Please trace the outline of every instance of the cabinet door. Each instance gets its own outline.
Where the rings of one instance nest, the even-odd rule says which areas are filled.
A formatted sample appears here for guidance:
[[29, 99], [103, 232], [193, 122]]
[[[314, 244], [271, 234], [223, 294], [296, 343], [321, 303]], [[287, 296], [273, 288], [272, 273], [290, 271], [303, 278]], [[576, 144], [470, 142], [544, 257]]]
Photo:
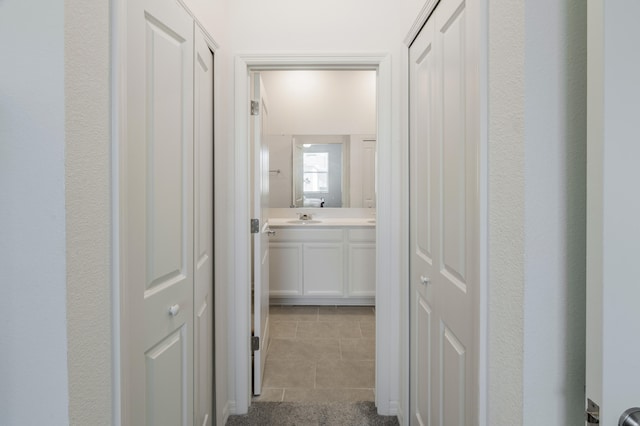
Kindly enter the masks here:
[[270, 266], [269, 270], [270, 296], [293, 296], [302, 294], [302, 244], [298, 243], [272, 243], [269, 245], [270, 253]]
[[349, 246], [349, 296], [375, 296], [376, 284], [376, 274], [375, 263], [376, 247], [375, 243], [350, 243]]
[[343, 243], [304, 243], [304, 295], [323, 296], [342, 296], [344, 291]]

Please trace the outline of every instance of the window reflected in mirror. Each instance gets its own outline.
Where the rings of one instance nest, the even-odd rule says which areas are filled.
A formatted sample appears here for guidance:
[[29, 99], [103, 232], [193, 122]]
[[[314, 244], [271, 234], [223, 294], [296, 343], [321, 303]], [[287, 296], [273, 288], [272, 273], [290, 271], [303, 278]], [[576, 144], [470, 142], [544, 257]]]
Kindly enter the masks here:
[[296, 136], [293, 140], [294, 165], [293, 176], [293, 186], [292, 190], [294, 202], [293, 207], [320, 207], [335, 208], [344, 207], [345, 167], [343, 160], [345, 156], [345, 150], [348, 149], [349, 140], [348, 136], [316, 136], [312, 137]]
[[329, 189], [328, 185], [329, 175], [328, 160], [329, 156], [329, 152], [321, 152], [315, 153], [303, 152], [303, 190], [304, 194], [315, 193], [327, 193]]

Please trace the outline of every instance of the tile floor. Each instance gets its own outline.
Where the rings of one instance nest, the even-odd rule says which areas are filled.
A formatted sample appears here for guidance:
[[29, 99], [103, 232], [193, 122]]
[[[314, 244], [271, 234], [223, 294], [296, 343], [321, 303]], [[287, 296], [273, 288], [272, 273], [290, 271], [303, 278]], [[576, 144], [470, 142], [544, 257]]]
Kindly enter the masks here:
[[352, 401], [374, 401], [375, 331], [375, 307], [317, 306], [270, 306], [270, 323], [271, 340], [268, 350], [264, 378], [263, 393], [253, 401], [311, 401], [315, 402]]

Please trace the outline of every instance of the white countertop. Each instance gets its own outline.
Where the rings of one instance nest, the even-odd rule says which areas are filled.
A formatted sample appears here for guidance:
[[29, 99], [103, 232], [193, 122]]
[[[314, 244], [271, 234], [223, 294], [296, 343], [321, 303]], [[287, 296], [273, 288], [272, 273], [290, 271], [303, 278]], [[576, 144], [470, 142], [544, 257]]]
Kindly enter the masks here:
[[304, 228], [317, 227], [375, 227], [375, 218], [370, 217], [360, 218], [331, 218], [313, 217], [312, 221], [321, 221], [318, 223], [290, 223], [290, 221], [296, 221], [296, 218], [269, 218], [268, 222], [270, 227], [306, 227]]

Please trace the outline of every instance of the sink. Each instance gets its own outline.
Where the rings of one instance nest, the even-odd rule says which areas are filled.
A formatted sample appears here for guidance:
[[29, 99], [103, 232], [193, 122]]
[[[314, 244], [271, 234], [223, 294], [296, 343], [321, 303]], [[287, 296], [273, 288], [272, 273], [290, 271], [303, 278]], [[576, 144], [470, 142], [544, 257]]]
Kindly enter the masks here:
[[319, 220], [289, 220], [291, 221], [287, 221], [287, 223], [292, 224], [299, 224], [303, 225], [312, 224], [316, 224], [323, 223]]

